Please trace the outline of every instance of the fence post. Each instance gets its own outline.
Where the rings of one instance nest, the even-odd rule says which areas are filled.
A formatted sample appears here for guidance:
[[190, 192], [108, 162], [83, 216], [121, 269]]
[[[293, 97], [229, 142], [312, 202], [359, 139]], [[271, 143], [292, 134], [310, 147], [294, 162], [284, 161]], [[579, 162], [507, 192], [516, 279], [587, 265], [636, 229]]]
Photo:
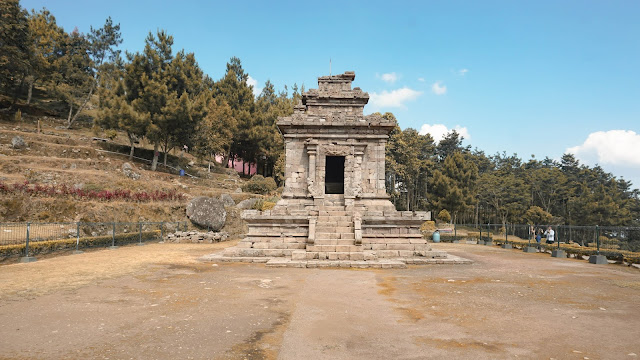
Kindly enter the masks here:
[[457, 240], [457, 225], [458, 224], [454, 223], [454, 242], [457, 242], [458, 238]]
[[139, 244], [137, 245], [142, 245], [142, 224], [139, 220]]
[[25, 256], [25, 257], [29, 258], [29, 247], [30, 229], [30, 224], [31, 223], [27, 222], [26, 237]]
[[596, 237], [597, 251], [597, 255], [600, 255], [600, 240], [599, 231], [599, 227], [600, 226], [596, 225]]
[[111, 245], [110, 249], [115, 249], [118, 247], [116, 246], [115, 245], [115, 239], [116, 225], [115, 221], [113, 222], [112, 223], [112, 247]]
[[162, 221], [161, 224], [161, 242], [165, 241], [164, 240], [164, 221]]
[[[502, 248], [507, 249], [512, 249], [513, 247], [513, 245], [509, 244], [508, 239], [508, 223], [505, 223], [505, 243], [502, 247]], [[514, 234], [515, 236], [515, 232], [514, 230]]]
[[78, 222], [76, 222], [76, 248], [74, 252], [74, 254], [79, 254], [83, 252], [81, 251], [79, 251], [79, 243], [80, 227], [80, 223]]
[[36, 257], [30, 257], [29, 255], [29, 251], [30, 231], [30, 222], [27, 222], [26, 235], [25, 256], [20, 259], [20, 262], [23, 263], [33, 262], [36, 261]]
[[589, 258], [589, 262], [593, 264], [608, 264], [608, 260], [607, 260], [606, 256], [600, 254], [600, 235], [599, 237], [600, 230], [598, 225], [595, 226], [596, 233], [597, 255], [591, 255]]

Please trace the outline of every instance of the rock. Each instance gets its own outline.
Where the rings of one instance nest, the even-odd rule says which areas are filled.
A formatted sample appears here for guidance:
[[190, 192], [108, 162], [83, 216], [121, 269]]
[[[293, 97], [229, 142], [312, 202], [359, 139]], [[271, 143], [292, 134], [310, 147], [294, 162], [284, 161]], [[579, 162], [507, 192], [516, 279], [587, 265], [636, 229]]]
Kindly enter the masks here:
[[27, 144], [22, 137], [18, 136], [15, 136], [12, 140], [11, 142], [14, 149], [22, 149], [27, 147], [28, 146]]
[[236, 205], [235, 202], [230, 195], [225, 193], [220, 195], [220, 200], [223, 202], [224, 206], [234, 206]]
[[235, 193], [242, 193], [242, 190], [239, 186], [237, 189], [236, 187]]
[[137, 180], [142, 176], [138, 173], [134, 172], [134, 167], [126, 161], [122, 166], [122, 170], [125, 176], [126, 176], [134, 180]]
[[84, 183], [77, 183], [73, 185], [73, 189], [76, 190], [80, 190], [84, 188]]
[[224, 203], [219, 199], [207, 197], [197, 197], [189, 202], [186, 208], [186, 215], [193, 223], [203, 227], [207, 227], [209, 230], [218, 231], [223, 228], [226, 220], [226, 211], [224, 208]]
[[237, 204], [237, 207], [240, 209], [246, 210], [247, 209], [251, 209], [255, 203], [260, 199], [257, 198], [250, 198], [252, 199], [247, 199], [242, 201]]
[[195, 162], [193, 161], [191, 161], [187, 164], [190, 166], [194, 166], [195, 164]]

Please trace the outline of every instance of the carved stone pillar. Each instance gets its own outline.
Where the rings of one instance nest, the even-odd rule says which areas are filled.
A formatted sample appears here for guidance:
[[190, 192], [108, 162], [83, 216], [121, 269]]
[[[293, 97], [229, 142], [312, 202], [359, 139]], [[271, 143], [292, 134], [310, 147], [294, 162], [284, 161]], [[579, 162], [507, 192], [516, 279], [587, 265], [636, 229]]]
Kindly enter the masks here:
[[360, 197], [363, 191], [362, 176], [363, 156], [366, 145], [358, 145], [354, 146], [353, 155], [354, 153], [353, 165], [352, 188], [354, 197]]
[[309, 164], [307, 181], [307, 185], [308, 195], [314, 197], [319, 195], [318, 192], [316, 172], [316, 166], [317, 144], [310, 143], [312, 144], [307, 144], [307, 152], [309, 159]]

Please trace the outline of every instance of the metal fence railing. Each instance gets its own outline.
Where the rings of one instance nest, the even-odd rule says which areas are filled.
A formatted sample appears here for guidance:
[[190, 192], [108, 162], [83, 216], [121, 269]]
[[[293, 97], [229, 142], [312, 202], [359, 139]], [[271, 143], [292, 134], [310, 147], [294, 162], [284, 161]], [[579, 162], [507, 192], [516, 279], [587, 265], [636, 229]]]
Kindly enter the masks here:
[[15, 256], [23, 256], [28, 259], [31, 255], [62, 250], [74, 250], [78, 251], [83, 248], [100, 247], [114, 247], [125, 244], [136, 243], [141, 244], [146, 241], [165, 239], [165, 234], [181, 230], [187, 230], [187, 222], [63, 222], [49, 223], [27, 222], [25, 223], [0, 223], [0, 259]]
[[554, 232], [554, 245], [567, 244], [572, 244], [588, 248], [594, 248], [598, 251], [603, 250], [611, 251], [620, 250], [635, 252], [640, 252], [640, 227], [581, 226], [565, 225], [537, 225], [533, 226], [520, 224], [456, 224], [450, 233], [440, 234], [445, 239], [458, 240], [471, 237], [479, 241], [498, 241], [506, 243], [515, 240], [526, 240], [532, 245], [537, 245], [536, 234], [541, 233], [541, 243], [546, 243], [547, 237], [545, 231], [550, 227]]

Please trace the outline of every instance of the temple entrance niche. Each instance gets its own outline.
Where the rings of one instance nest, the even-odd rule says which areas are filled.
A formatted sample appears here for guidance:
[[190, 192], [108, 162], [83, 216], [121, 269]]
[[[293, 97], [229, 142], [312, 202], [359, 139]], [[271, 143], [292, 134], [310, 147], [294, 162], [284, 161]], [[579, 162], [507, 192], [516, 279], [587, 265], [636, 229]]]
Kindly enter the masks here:
[[325, 194], [344, 194], [344, 174], [345, 156], [326, 156], [326, 161], [325, 190]]

